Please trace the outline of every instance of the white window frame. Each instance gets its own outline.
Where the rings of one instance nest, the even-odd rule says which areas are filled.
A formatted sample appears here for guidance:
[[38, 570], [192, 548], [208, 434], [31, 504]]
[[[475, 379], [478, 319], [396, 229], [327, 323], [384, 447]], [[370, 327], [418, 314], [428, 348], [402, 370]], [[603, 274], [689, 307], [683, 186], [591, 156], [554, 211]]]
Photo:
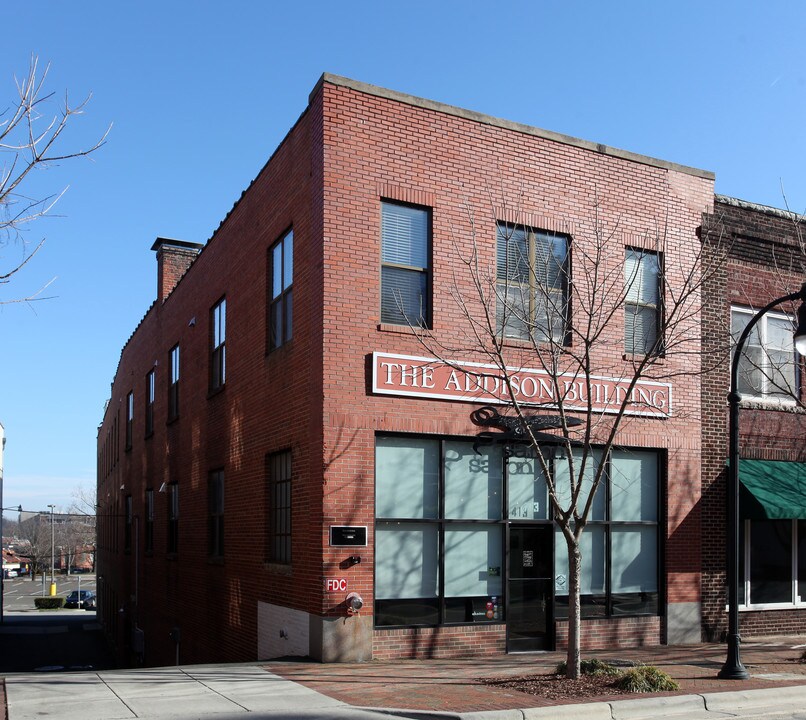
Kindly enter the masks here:
[[798, 597], [798, 546], [797, 519], [788, 520], [791, 526], [790, 532], [791, 552], [791, 568], [790, 572], [791, 594], [792, 602], [749, 604], [751, 583], [750, 571], [751, 567], [751, 520], [747, 519], [742, 521], [744, 525], [743, 564], [744, 578], [742, 585], [744, 592], [744, 601], [738, 605], [740, 611], [787, 610], [806, 608], [806, 597]]
[[[768, 325], [770, 320], [785, 321], [794, 327], [794, 322], [791, 316], [784, 313], [774, 312], [768, 312], [760, 318], [743, 347], [743, 355], [747, 358], [746, 354], [753, 332], [757, 331], [762, 352], [760, 365], [758, 369], [761, 375], [761, 393], [750, 393], [740, 389], [743, 400], [751, 400], [772, 405], [796, 405], [800, 390], [800, 380], [793, 339], [791, 333], [787, 333], [788, 347], [771, 347], [768, 338]], [[772, 395], [771, 391], [773, 387], [770, 376], [773, 366], [768, 353], [771, 350], [778, 352], [788, 352], [791, 358], [792, 378], [792, 389], [794, 394], [787, 397]], [[735, 315], [747, 316], [748, 322], [758, 311], [748, 307], [732, 306], [730, 319], [732, 344], [731, 361], [732, 361], [736, 343], [740, 333], [733, 334], [733, 321]], [[739, 374], [741, 379], [742, 363], [740, 359]]]

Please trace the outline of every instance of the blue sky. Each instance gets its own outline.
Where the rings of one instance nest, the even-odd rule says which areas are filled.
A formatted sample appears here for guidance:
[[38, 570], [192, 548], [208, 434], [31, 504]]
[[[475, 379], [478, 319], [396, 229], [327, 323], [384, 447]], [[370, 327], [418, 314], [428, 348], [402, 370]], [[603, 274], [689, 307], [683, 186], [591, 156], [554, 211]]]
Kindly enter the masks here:
[[[26, 189], [41, 196], [70, 186], [51, 217], [29, 227], [27, 242], [46, 240], [42, 253], [9, 285], [0, 286], [0, 302], [25, 296], [55, 277], [43, 303], [0, 305], [0, 420], [6, 428], [4, 506], [37, 510], [53, 503], [66, 508], [76, 487], [94, 485], [97, 429], [123, 344], [156, 296], [156, 262], [150, 248], [157, 235], [205, 242], [306, 106], [308, 94], [324, 71], [512, 120], [715, 172], [717, 192], [783, 208], [786, 198], [791, 210], [806, 210], [806, 111], [806, 4], [791, 2], [575, 2], [571, 0], [491, 3], [463, 0], [388, 2], [197, 2], [73, 3], [32, 1], [5, 21], [0, 62], [0, 109], [12, 101], [14, 74], [23, 75], [32, 52], [52, 64], [48, 87], [74, 99], [93, 93], [87, 112], [72, 125], [64, 143], [73, 149], [93, 143], [112, 124], [107, 144], [90, 160], [77, 160], [38, 174]], [[1, 247], [0, 272], [20, 254], [20, 247]]]

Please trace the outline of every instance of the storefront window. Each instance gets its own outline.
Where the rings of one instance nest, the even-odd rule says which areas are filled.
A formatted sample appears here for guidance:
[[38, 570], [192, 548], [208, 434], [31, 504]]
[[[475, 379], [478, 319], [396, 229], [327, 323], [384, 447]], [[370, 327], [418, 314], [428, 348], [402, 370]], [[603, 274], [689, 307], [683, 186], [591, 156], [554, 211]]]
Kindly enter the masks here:
[[746, 520], [741, 525], [740, 544], [743, 554], [740, 564], [740, 604], [753, 607], [767, 605], [801, 605], [806, 603], [806, 520]]
[[545, 476], [542, 467], [537, 458], [528, 453], [519, 453], [507, 459], [508, 495], [508, 517], [513, 520], [545, 520], [549, 519], [547, 485]]
[[[494, 622], [503, 619], [504, 527], [501, 520], [503, 489], [503, 455], [500, 446], [481, 448], [478, 454], [473, 449], [473, 442], [404, 437], [378, 436], [376, 445], [375, 622], [377, 626], [412, 625], [430, 625], [446, 623]], [[488, 605], [496, 610], [488, 613]], [[440, 503], [444, 510], [440, 517]]]
[[445, 480], [445, 517], [451, 519], [501, 519], [503, 474], [502, 451], [500, 446], [480, 448], [478, 453], [474, 451], [472, 443], [452, 441], [446, 441], [444, 458]]
[[[583, 618], [629, 615], [656, 614], [658, 610], [658, 507], [659, 467], [657, 452], [619, 449], [612, 451], [592, 506], [590, 519], [581, 539], [582, 567], [580, 590]], [[557, 617], [567, 617], [568, 591], [566, 575], [568, 564], [567, 545], [560, 531], [555, 530], [555, 589]], [[560, 460], [557, 465], [558, 489], [562, 502], [568, 502], [568, 463]], [[588, 460], [585, 470], [583, 492], [588, 492], [601, 459], [599, 454]], [[580, 472], [578, 463], [574, 473]], [[581, 454], [577, 452], [577, 463]]]

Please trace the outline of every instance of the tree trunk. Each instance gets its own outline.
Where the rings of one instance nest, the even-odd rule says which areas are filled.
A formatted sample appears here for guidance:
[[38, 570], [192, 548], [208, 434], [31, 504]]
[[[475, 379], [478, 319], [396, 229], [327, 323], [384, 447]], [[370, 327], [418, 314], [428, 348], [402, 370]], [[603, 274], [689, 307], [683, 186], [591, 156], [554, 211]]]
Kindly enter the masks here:
[[568, 611], [567, 671], [566, 676], [570, 679], [577, 679], [580, 674], [581, 655], [580, 650], [581, 626], [580, 586], [581, 572], [581, 553], [578, 541], [574, 538], [566, 538], [568, 553], [569, 588]]

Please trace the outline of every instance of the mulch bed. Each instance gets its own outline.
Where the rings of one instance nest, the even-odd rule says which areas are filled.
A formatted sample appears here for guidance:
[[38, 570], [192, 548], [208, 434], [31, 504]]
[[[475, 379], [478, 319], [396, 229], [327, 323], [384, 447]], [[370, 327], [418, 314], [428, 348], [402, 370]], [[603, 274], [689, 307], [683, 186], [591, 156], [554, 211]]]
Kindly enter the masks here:
[[479, 681], [486, 685], [515, 690], [553, 700], [581, 699], [606, 696], [634, 694], [617, 688], [614, 684], [615, 678], [602, 675], [583, 675], [574, 681], [569, 679], [564, 675], [550, 674], [528, 675], [509, 678], [502, 678]]

